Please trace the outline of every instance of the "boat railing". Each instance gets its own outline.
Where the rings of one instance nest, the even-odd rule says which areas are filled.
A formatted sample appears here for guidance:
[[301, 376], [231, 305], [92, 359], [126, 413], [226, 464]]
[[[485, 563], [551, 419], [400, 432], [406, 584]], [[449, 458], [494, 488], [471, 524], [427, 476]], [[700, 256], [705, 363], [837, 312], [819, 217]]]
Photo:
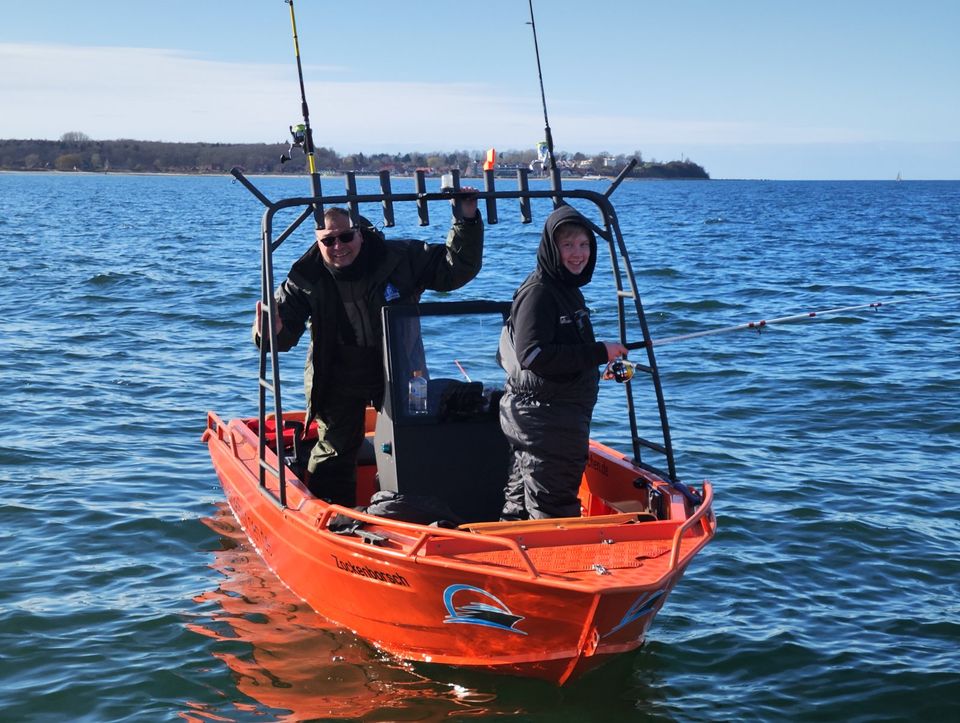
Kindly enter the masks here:
[[702, 545], [712, 536], [711, 526], [715, 529], [716, 524], [713, 509], [713, 488], [709, 482], [704, 482], [703, 489], [702, 502], [694, 514], [689, 517], [683, 524], [678, 527], [673, 536], [668, 570], [672, 571], [679, 565], [682, 541], [687, 532], [698, 524], [702, 527], [704, 539]]
[[[344, 173], [345, 191], [339, 194], [323, 194], [318, 176], [315, 185], [317, 195], [272, 201], [253, 184], [238, 167], [230, 171], [265, 207], [261, 227], [261, 339], [269, 339], [269, 343], [260, 345], [259, 388], [259, 461], [261, 490], [267, 493], [266, 475], [270, 474], [279, 479], [279, 506], [286, 507], [285, 464], [275, 466], [267, 461], [265, 426], [268, 392], [273, 398], [273, 412], [277, 420], [283, 420], [278, 354], [276, 350], [276, 305], [274, 294], [273, 253], [293, 232], [311, 217], [321, 222], [325, 205], [345, 206], [355, 222], [360, 221], [360, 204], [380, 204], [384, 227], [395, 226], [394, 206], [398, 204], [415, 204], [420, 226], [430, 225], [430, 203], [443, 202], [448, 208], [452, 203], [454, 218], [460, 218], [463, 195], [459, 171], [447, 173], [449, 188], [427, 192], [425, 171], [416, 171], [413, 192], [394, 192], [389, 170], [379, 173], [380, 193], [360, 193], [357, 188], [357, 173]], [[595, 234], [606, 241], [615, 282], [619, 340], [629, 350], [645, 349], [646, 364], [635, 362], [635, 370], [644, 373], [652, 385], [658, 412], [661, 441], [653, 441], [639, 434], [633, 384], [644, 375], [635, 375], [633, 381], [624, 385], [631, 435], [633, 463], [665, 479], [678, 482], [666, 407], [652, 342], [638, 289], [617, 215], [609, 198], [635, 165], [635, 160], [623, 170], [604, 192], [587, 189], [563, 189], [557, 172], [551, 175], [551, 189], [530, 189], [529, 170], [521, 168], [517, 171], [516, 189], [497, 189], [493, 170], [484, 171], [484, 189], [471, 191], [485, 206], [487, 225], [500, 223], [499, 202], [518, 202], [521, 223], [532, 222], [532, 199], [551, 199], [554, 208], [573, 198], [592, 203], [600, 213], [601, 224], [590, 223]], [[275, 236], [274, 219], [279, 211], [302, 207], [302, 212]], [[644, 457], [644, 451], [652, 451], [664, 457], [666, 469], [650, 464]], [[636, 339], [636, 327], [628, 322], [628, 307], [631, 300], [641, 339]]]
[[207, 416], [207, 425], [202, 436], [202, 440], [205, 444], [211, 435], [216, 435], [217, 439], [225, 444], [229, 445], [230, 450], [234, 457], [239, 457], [239, 445], [233, 433], [215, 412], [208, 411]]
[[[493, 548], [501, 547], [517, 555], [521, 562], [526, 574], [522, 574], [523, 578], [535, 579], [539, 577], [540, 573], [519, 542], [515, 539], [506, 536], [486, 535], [481, 538], [470, 532], [448, 528], [434, 528], [394, 519], [386, 521], [391, 530], [405, 533], [414, 539], [413, 544], [403, 544], [397, 553], [406, 558], [414, 558], [423, 552], [428, 542], [446, 539], [461, 539]], [[347, 517], [367, 525], [384, 526], [385, 522], [384, 518], [366, 513], [358, 510], [330, 504], [317, 519], [316, 528], [334, 534], [329, 528], [330, 523], [338, 516]], [[380, 548], [382, 552], [391, 552], [385, 548]]]
[[[394, 519], [389, 520], [354, 509], [333, 505], [325, 508], [316, 520], [316, 529], [335, 535], [329, 526], [335, 519], [345, 517], [375, 529], [401, 534], [405, 539], [399, 542], [399, 550], [380, 546], [389, 540], [398, 542], [392, 535], [379, 537], [376, 533], [358, 536], [363, 544], [378, 544], [379, 553], [392, 554], [411, 559], [421, 555], [428, 559], [434, 554], [428, 551], [428, 545], [433, 542], [435, 550], [441, 550], [444, 543], [462, 541], [474, 552], [478, 546], [493, 549], [501, 548], [513, 553], [521, 563], [520, 578], [537, 579], [541, 574], [527, 552], [527, 546], [514, 536], [522, 533], [522, 522], [511, 528], [511, 534], [477, 534], [468, 530], [426, 527], [418, 524]], [[665, 575], [671, 575], [702, 546], [711, 538], [715, 527], [715, 516], [713, 512], [713, 489], [709, 481], [703, 484], [703, 502], [692, 515], [677, 526], [673, 532], [669, 560]], [[691, 537], [696, 526], [701, 527], [700, 543], [681, 558], [683, 541]], [[598, 521], [597, 526], [610, 530], [644, 523], [611, 523]], [[454, 564], [449, 556], [444, 556], [444, 565]], [[470, 569], [474, 563], [462, 562], [464, 569]]]

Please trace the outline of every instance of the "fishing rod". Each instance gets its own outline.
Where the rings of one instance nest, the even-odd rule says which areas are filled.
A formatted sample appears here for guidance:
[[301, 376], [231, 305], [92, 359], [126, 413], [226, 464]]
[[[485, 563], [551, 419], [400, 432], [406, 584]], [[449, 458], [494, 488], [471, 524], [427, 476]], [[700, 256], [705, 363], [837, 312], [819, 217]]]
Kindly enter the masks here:
[[529, 24], [532, 29], [538, 74], [542, 105], [544, 115], [545, 127], [545, 140], [547, 147], [547, 155], [554, 191], [559, 187], [559, 176], [555, 158], [553, 140], [548, 118], [540, 58], [533, 6], [532, 0], [528, 0], [530, 19]]
[[[301, 106], [303, 123], [295, 126], [290, 126], [290, 132], [293, 140], [286, 154], [281, 155], [281, 164], [291, 159], [291, 154], [294, 148], [301, 148], [306, 155], [309, 174], [310, 174], [312, 195], [318, 197], [322, 196], [320, 177], [316, 167], [314, 142], [309, 119], [309, 112], [306, 97], [293, 0], [284, 0], [289, 6], [301, 98]], [[315, 223], [317, 230], [323, 228], [323, 215], [322, 206], [314, 203], [314, 211]]]
[[869, 303], [808, 312], [771, 319], [765, 319], [719, 328], [658, 339], [652, 339], [647, 342], [628, 345], [628, 348], [642, 348], [646, 346], [660, 346], [681, 341], [735, 331], [753, 329], [759, 333], [768, 326], [776, 324], [805, 320], [826, 315], [868, 309], [879, 310], [880, 307], [911, 302], [938, 300], [960, 296], [959, 292], [929, 297], [917, 297], [897, 300], [879, 301]]
[[[759, 333], [769, 325], [799, 321], [826, 315], [868, 309], [878, 310], [880, 307], [919, 301], [933, 301], [960, 296], [960, 293], [949, 293], [930, 297], [918, 297], [896, 300], [871, 302], [871, 303], [808, 312], [771, 319], [758, 320], [730, 326], [658, 339], [652, 339], [647, 342], [630, 343], [626, 345], [629, 350], [651, 346], [659, 346], [682, 341], [734, 331], [754, 329]], [[608, 364], [601, 375], [602, 379], [623, 383], [631, 380], [635, 372], [635, 364], [623, 358], [618, 358]]]

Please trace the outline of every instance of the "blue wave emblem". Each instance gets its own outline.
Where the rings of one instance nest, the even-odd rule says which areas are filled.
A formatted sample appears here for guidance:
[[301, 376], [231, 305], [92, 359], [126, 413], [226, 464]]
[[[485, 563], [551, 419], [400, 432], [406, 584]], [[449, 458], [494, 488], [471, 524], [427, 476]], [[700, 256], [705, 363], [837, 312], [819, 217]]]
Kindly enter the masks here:
[[619, 623], [602, 637], [606, 637], [614, 633], [651, 612], [658, 599], [664, 594], [665, 590], [658, 590], [649, 595], [645, 593], [640, 596], [628, 609]]
[[[485, 590], [468, 585], [456, 584], [447, 587], [443, 596], [444, 604], [448, 614], [443, 623], [453, 623], [470, 624], [500, 629], [523, 635], [528, 633], [513, 627], [525, 617], [515, 614], [500, 600]], [[454, 597], [467, 600], [459, 604], [455, 604]]]

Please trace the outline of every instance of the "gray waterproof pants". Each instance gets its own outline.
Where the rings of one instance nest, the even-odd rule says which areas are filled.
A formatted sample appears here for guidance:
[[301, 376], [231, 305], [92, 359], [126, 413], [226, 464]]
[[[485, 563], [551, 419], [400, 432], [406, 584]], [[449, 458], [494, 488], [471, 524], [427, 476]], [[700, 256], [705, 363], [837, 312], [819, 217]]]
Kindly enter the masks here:
[[501, 398], [500, 409], [501, 427], [511, 447], [511, 471], [505, 490], [505, 503], [500, 518], [504, 520], [539, 519], [558, 517], [578, 517], [581, 513], [578, 492], [588, 457], [590, 423], [593, 405], [567, 401], [542, 402], [508, 392]]

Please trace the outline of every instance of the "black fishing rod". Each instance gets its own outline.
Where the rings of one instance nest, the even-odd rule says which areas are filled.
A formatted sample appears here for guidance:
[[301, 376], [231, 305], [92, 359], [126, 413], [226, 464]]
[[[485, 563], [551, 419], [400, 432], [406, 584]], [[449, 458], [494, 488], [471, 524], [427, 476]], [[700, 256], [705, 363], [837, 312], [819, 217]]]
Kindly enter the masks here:
[[552, 136], [548, 118], [538, 43], [532, 0], [528, 0], [530, 16], [529, 24], [532, 29], [536, 59], [541, 97], [545, 123], [545, 140], [547, 147], [547, 158], [554, 190], [559, 190], [559, 175], [554, 153], [554, 148]]
[[[301, 97], [301, 106], [303, 123], [289, 128], [293, 139], [288, 153], [281, 156], [281, 163], [290, 160], [293, 148], [301, 148], [305, 153], [311, 181], [312, 196], [321, 197], [321, 187], [320, 176], [316, 168], [314, 143], [309, 118], [309, 112], [306, 97], [293, 0], [284, 0], [289, 6], [290, 15]], [[323, 227], [323, 210], [321, 204], [314, 204], [315, 226], [319, 229]]]

